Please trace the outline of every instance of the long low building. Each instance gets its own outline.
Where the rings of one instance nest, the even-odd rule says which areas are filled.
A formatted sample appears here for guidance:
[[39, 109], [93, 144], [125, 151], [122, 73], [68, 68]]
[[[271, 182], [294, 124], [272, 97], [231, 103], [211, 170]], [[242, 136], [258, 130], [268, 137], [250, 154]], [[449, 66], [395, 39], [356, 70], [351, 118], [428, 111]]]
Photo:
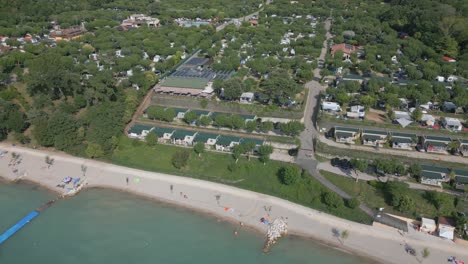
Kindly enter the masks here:
[[254, 144], [254, 150], [257, 150], [261, 146], [265, 144], [264, 140], [254, 138], [230, 136], [188, 130], [169, 128], [149, 126], [145, 125], [135, 124], [128, 130], [128, 137], [143, 140], [150, 133], [155, 133], [160, 143], [171, 143], [177, 145], [191, 146], [199, 142], [204, 143], [207, 148], [211, 148], [220, 151], [231, 151], [237, 145], [245, 143], [246, 144]]

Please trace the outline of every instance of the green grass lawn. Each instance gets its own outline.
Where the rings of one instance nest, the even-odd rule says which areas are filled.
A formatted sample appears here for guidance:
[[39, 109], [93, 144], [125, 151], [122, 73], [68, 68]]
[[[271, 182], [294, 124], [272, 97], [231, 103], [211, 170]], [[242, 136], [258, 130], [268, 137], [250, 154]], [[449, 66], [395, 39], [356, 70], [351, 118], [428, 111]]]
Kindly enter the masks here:
[[321, 195], [326, 189], [312, 177], [305, 175], [294, 185], [285, 185], [280, 182], [277, 175], [278, 171], [285, 163], [270, 160], [265, 166], [254, 157], [249, 161], [246, 157], [242, 157], [237, 164], [230, 154], [207, 152], [198, 157], [191, 148], [187, 149], [191, 154], [187, 166], [179, 170], [172, 165], [171, 160], [175, 152], [184, 150], [184, 148], [161, 144], [151, 147], [143, 142], [122, 137], [119, 146], [115, 151], [111, 159], [113, 163], [134, 168], [202, 179], [221, 183], [257, 192], [276, 196], [309, 207], [330, 213], [343, 218], [364, 223], [370, 223], [370, 218], [359, 209], [352, 209], [345, 207], [337, 208], [328, 208], [321, 200]]
[[415, 204], [415, 212], [400, 212], [395, 210], [386, 202], [384, 194], [381, 190], [370, 185], [364, 181], [360, 181], [356, 183], [354, 179], [347, 178], [330, 172], [321, 170], [320, 173], [332, 183], [350, 195], [355, 197], [372, 208], [385, 208], [385, 211], [389, 213], [413, 218], [418, 217], [424, 217], [433, 218], [439, 215], [437, 209], [423, 197], [424, 192], [415, 190], [411, 190], [408, 194], [413, 200]]

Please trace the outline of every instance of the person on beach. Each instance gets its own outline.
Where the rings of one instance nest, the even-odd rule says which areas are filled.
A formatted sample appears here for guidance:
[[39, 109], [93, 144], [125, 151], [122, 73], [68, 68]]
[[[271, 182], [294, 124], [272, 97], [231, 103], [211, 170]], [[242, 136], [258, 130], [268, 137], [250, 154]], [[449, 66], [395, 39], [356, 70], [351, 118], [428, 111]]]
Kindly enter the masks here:
[[130, 178], [126, 177], [126, 185], [130, 184], [129, 183], [129, 179]]
[[173, 193], [173, 185], [171, 183], [170, 188], [171, 193]]

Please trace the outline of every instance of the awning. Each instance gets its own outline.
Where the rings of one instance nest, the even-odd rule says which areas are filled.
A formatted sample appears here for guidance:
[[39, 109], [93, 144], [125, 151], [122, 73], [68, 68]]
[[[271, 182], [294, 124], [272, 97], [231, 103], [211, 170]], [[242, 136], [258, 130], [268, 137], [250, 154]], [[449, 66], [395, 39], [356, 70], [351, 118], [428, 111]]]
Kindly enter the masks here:
[[404, 128], [413, 122], [405, 118], [400, 118], [396, 120], [400, 125]]

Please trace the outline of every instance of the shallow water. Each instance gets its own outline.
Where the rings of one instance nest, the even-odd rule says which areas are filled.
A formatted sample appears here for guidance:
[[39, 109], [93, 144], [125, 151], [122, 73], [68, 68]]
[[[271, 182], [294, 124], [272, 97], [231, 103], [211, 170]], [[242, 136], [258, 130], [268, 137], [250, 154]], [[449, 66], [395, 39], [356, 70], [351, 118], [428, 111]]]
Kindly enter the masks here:
[[[42, 213], [24, 228], [0, 246], [0, 263], [52, 263], [69, 264], [94, 263], [98, 264], [155, 263], [214, 263], [218, 264], [243, 263], [293, 264], [298, 263], [355, 264], [365, 262], [358, 258], [304, 239], [293, 237], [284, 238], [266, 255], [262, 253], [264, 239], [262, 235], [246, 230], [240, 230], [237, 238], [232, 233], [236, 227], [229, 223], [216, 221], [214, 217], [206, 216], [183, 209], [169, 206], [128, 194], [110, 190], [94, 189], [82, 192], [76, 197], [60, 201]], [[0, 184], [0, 234], [28, 213], [54, 197], [54, 194], [27, 184]]]

